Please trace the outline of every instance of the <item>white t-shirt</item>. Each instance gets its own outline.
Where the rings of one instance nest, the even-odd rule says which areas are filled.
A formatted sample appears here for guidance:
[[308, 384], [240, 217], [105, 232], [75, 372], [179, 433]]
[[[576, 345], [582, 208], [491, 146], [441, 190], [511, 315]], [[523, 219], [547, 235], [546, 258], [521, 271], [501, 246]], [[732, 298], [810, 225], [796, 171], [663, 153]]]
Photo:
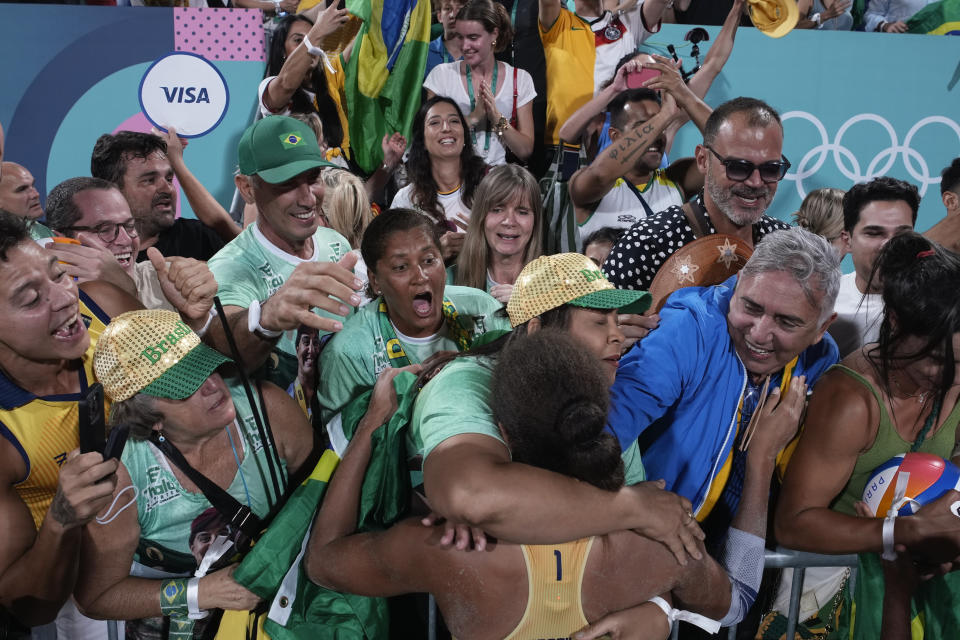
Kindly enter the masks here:
[[[618, 178], [614, 185], [602, 198], [589, 218], [579, 227], [581, 237], [585, 238], [598, 229], [605, 227], [628, 229], [637, 222], [647, 217], [646, 210], [623, 178]], [[640, 192], [653, 213], [657, 213], [670, 207], [683, 205], [683, 199], [678, 186], [666, 176], [664, 170], [658, 169], [647, 184], [639, 187]]]
[[[438, 193], [438, 202], [443, 209], [447, 220], [452, 221], [460, 218], [466, 222], [470, 219], [470, 209], [466, 207], [461, 198], [462, 188], [458, 189], [448, 194]], [[409, 184], [397, 192], [390, 206], [392, 208], [411, 208], [426, 214], [432, 220], [437, 221], [434, 212], [424, 211], [412, 201], [413, 191], [413, 185]]]
[[[424, 87], [437, 95], [448, 97], [455, 101], [465, 116], [471, 112], [470, 97], [460, 74], [461, 61], [436, 65], [424, 81]], [[487, 164], [492, 166], [506, 163], [505, 150], [493, 128], [496, 123], [490, 123], [490, 131], [476, 130], [475, 152], [484, 159]], [[505, 63], [498, 63], [498, 90], [495, 97], [495, 102], [500, 113], [509, 120], [513, 115], [514, 67]], [[530, 73], [517, 68], [517, 109], [530, 102], [537, 96]], [[489, 140], [489, 149], [485, 150]], [[464, 132], [468, 137], [471, 132]]]
[[866, 344], [877, 341], [884, 308], [881, 293], [861, 294], [855, 283], [856, 273], [850, 273], [842, 276], [834, 310], [837, 314], [837, 318], [828, 329], [838, 346], [841, 359]]
[[628, 11], [616, 14], [607, 11], [599, 17], [579, 16], [590, 25], [592, 30], [596, 35], [596, 55], [594, 69], [594, 92], [598, 92], [602, 84], [612, 79], [617, 64], [625, 55], [636, 52], [638, 45], [645, 41], [653, 32], [646, 29], [642, 17], [643, 2], [639, 2], [634, 8]]

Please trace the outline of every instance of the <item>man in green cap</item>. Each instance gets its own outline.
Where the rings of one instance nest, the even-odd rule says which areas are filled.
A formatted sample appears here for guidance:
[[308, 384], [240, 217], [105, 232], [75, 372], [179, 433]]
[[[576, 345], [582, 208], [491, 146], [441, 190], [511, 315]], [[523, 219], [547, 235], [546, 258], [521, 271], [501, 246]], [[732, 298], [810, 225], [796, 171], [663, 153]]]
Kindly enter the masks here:
[[[220, 287], [218, 292], [246, 366], [252, 369], [266, 362], [268, 378], [285, 389], [297, 375], [295, 332], [301, 324], [315, 328], [323, 334], [337, 331], [343, 326], [338, 316], [345, 316], [361, 301], [357, 292], [362, 283], [350, 272], [357, 258], [348, 255], [350, 244], [336, 231], [321, 226], [319, 212], [323, 197], [323, 184], [318, 180], [322, 167], [333, 166], [325, 160], [312, 130], [300, 121], [284, 116], [269, 116], [254, 123], [243, 133], [238, 150], [240, 172], [235, 181], [244, 200], [258, 208], [257, 220], [208, 261]], [[228, 352], [228, 346], [220, 326], [210, 332], [219, 351]]]

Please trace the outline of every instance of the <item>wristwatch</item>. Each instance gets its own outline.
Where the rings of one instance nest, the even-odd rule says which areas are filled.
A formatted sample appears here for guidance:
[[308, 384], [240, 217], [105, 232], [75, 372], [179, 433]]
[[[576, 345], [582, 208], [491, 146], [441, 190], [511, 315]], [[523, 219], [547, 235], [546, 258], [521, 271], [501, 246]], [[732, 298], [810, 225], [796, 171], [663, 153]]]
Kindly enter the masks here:
[[247, 323], [249, 332], [256, 335], [263, 340], [270, 341], [277, 339], [283, 334], [283, 331], [271, 330], [265, 328], [260, 325], [261, 311], [261, 304], [258, 300], [254, 299], [250, 304], [248, 308], [248, 314]]

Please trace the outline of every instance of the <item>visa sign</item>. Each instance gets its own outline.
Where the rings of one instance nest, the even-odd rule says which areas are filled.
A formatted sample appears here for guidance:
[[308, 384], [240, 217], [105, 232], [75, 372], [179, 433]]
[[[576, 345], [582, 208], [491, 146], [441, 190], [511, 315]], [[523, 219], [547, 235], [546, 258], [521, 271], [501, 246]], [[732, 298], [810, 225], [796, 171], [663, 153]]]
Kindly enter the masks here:
[[163, 130], [172, 125], [182, 137], [198, 137], [210, 132], [218, 125], [225, 115], [229, 100], [229, 92], [223, 76], [214, 65], [201, 56], [191, 53], [175, 52], [156, 60], [142, 77], [139, 89], [139, 99], [143, 113], [152, 124]]

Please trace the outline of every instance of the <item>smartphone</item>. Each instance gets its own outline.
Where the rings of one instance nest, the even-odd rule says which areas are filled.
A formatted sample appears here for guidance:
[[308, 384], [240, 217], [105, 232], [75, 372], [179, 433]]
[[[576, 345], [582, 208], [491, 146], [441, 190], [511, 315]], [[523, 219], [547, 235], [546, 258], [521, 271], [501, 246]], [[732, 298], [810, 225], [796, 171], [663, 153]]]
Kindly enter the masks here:
[[103, 451], [103, 459], [107, 460], [111, 458], [120, 459], [129, 434], [129, 426], [125, 424], [115, 425], [110, 431], [105, 447]]
[[644, 68], [641, 71], [628, 73], [626, 79], [628, 88], [631, 89], [642, 88], [646, 81], [659, 76], [661, 72], [657, 70]]
[[81, 453], [87, 453], [92, 451], [103, 452], [105, 445], [105, 436], [106, 430], [104, 410], [104, 393], [102, 385], [95, 383], [88, 388], [86, 394], [79, 400], [79, 421], [78, 428]]

